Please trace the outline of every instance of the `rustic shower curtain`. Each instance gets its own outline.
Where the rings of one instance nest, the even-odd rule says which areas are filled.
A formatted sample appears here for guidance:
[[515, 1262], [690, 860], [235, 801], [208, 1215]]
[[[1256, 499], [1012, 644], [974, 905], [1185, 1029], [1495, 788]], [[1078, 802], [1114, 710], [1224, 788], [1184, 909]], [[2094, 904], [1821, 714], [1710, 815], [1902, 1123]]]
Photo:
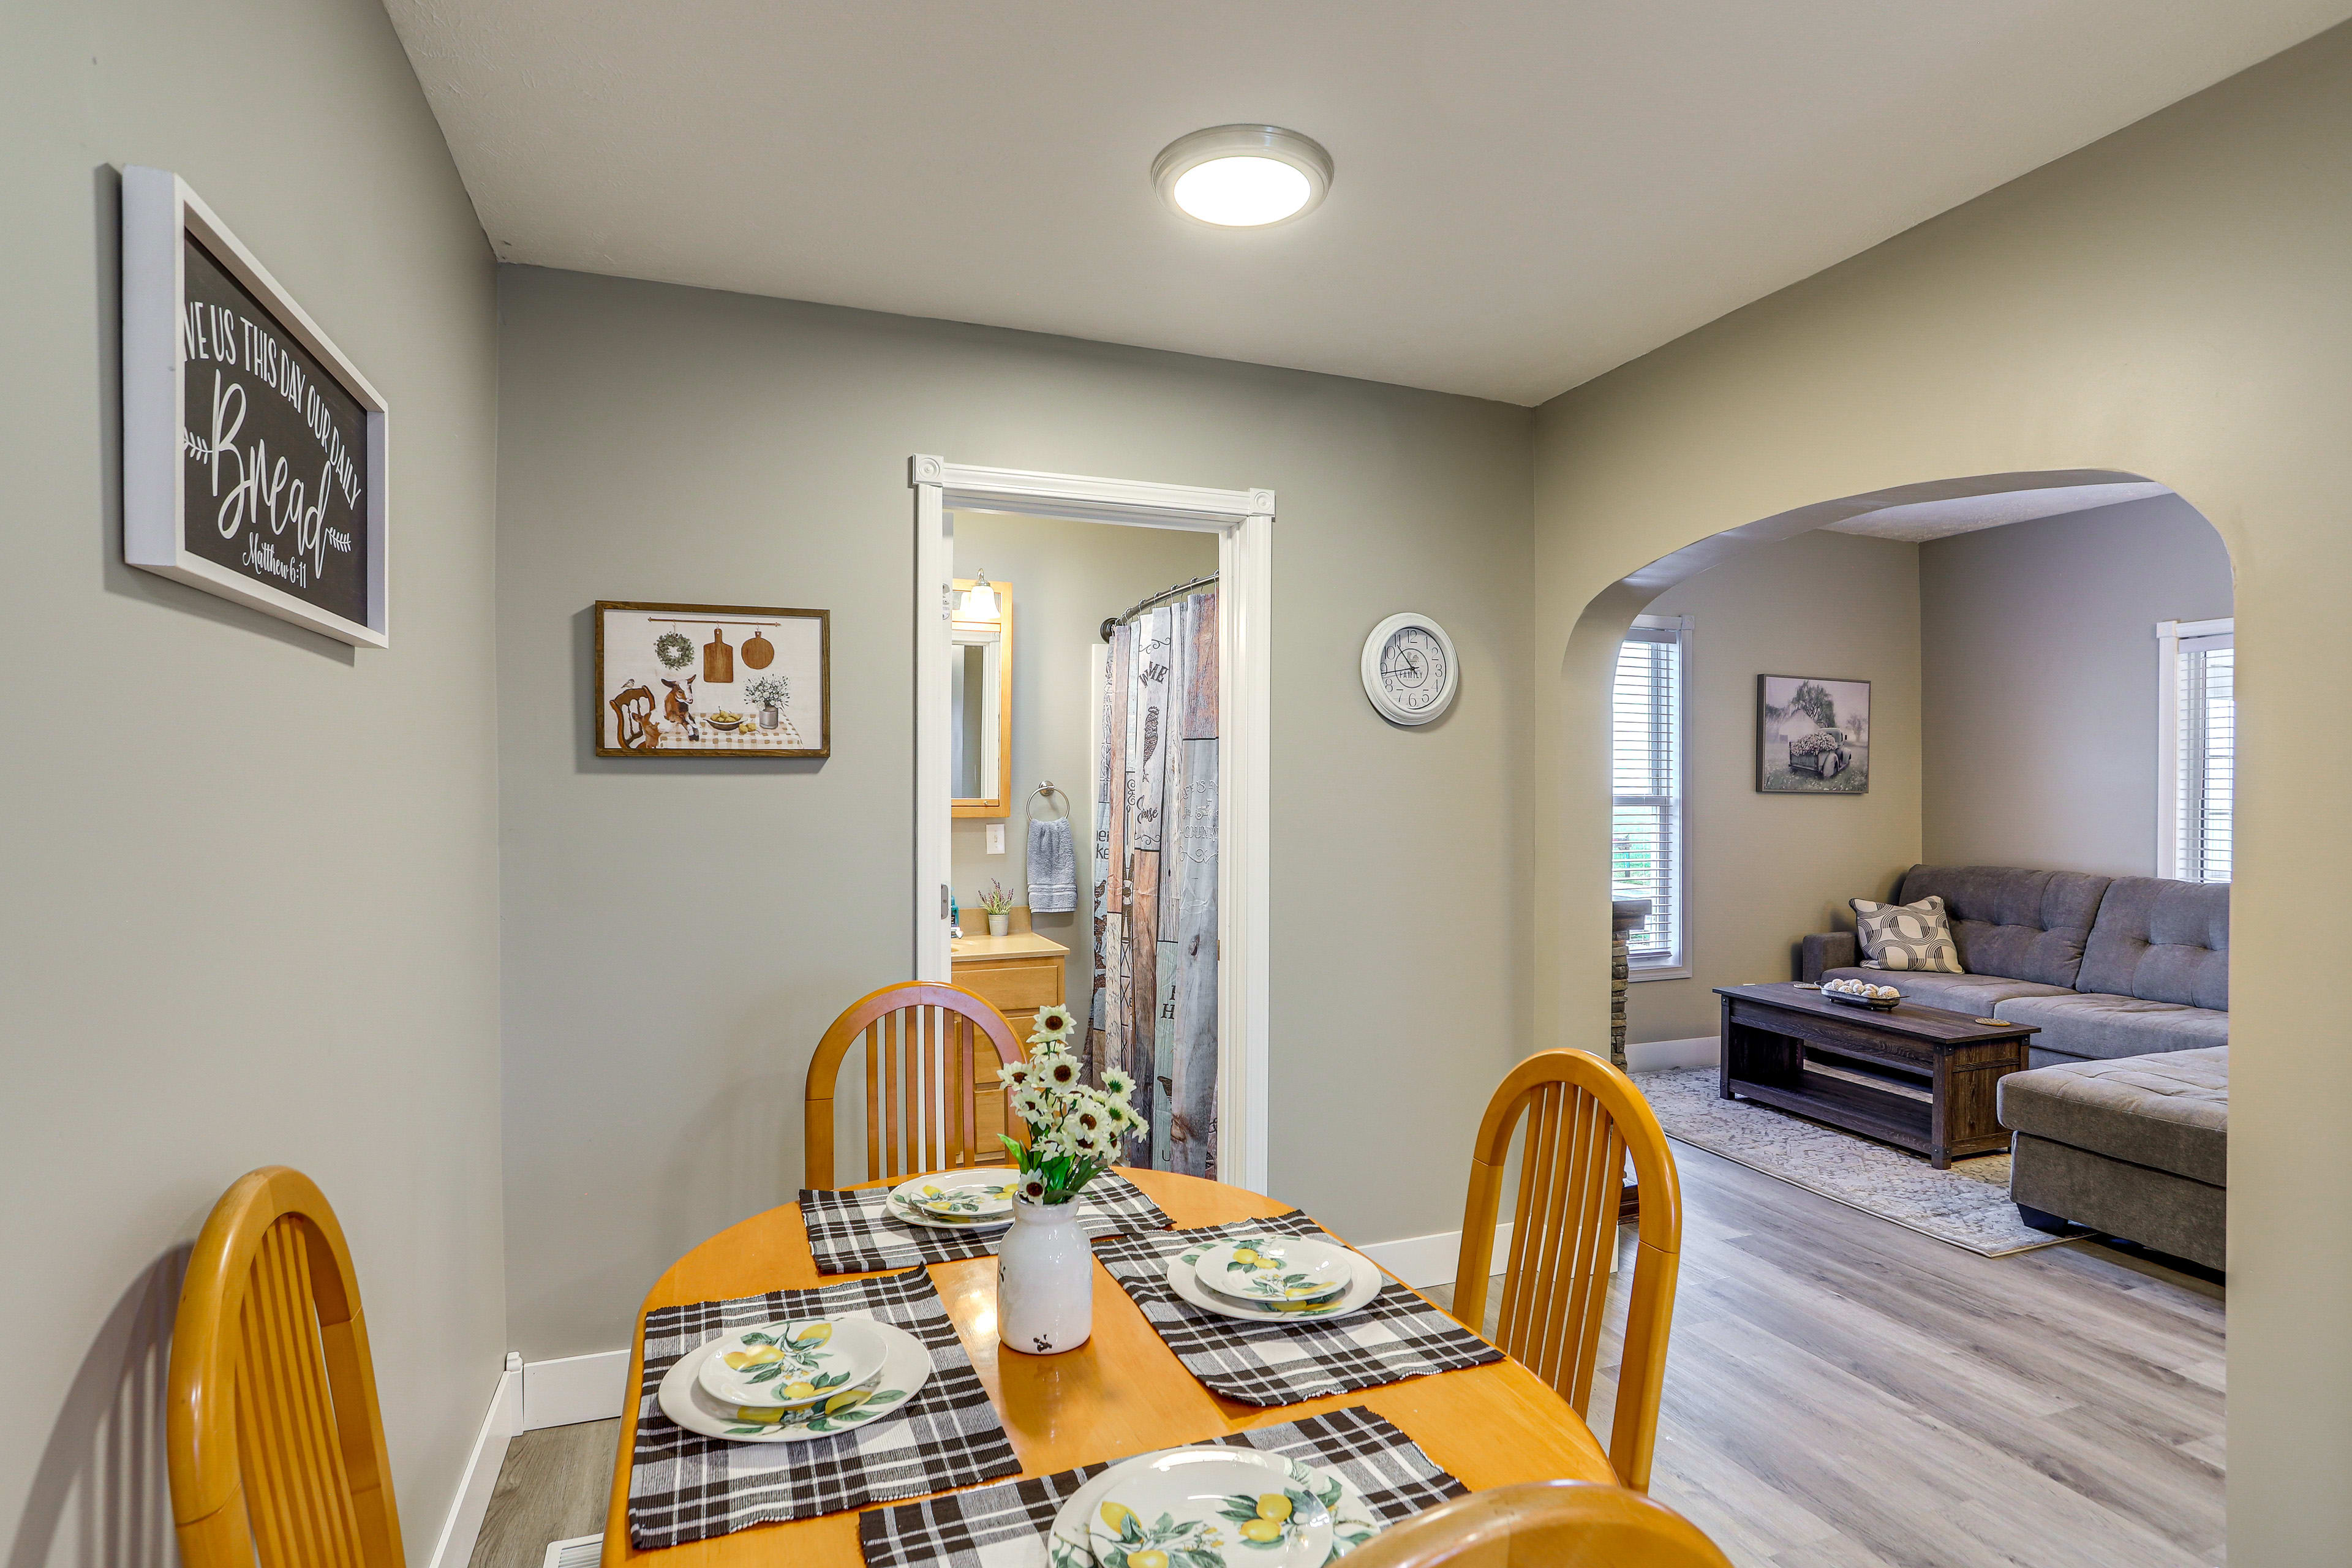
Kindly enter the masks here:
[[1149, 1134], [1136, 1133], [1123, 1163], [1209, 1177], [1216, 1175], [1218, 804], [1218, 596], [1213, 588], [1142, 613], [1115, 628], [1107, 658], [1097, 740], [1093, 988], [1087, 1055], [1092, 1077], [1117, 1067], [1135, 1080], [1133, 1105], [1149, 1119]]

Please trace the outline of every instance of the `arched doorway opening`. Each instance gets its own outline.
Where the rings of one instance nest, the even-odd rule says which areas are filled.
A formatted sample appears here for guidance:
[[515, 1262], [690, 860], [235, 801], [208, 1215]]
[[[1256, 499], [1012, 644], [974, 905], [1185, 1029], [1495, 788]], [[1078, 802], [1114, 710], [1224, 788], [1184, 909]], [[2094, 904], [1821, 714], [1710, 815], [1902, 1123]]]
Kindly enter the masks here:
[[[1933, 1341], [1956, 1330], [1925, 1297], [1980, 1297], [2047, 1283], [2011, 1247], [2042, 1245], [2009, 1202], [2006, 1156], [1979, 1206], [2004, 1211], [2011, 1238], [1977, 1232], [1981, 1252], [1929, 1223], [1970, 1218], [1948, 1192], [1898, 1192], [1905, 1157], [1847, 1167], [1820, 1149], [1840, 1134], [1728, 1147], [1674, 1120], [1682, 1099], [1716, 1116], [1716, 986], [1791, 979], [1803, 936], [1827, 931], [1849, 897], [1892, 900], [1915, 863], [1997, 864], [2145, 878], [2158, 874], [2158, 621], [2227, 619], [2235, 609], [2228, 549], [2206, 518], [2160, 482], [2136, 474], [2074, 470], [1908, 485], [1799, 509], [1713, 535], [1625, 575], [1586, 605], [1563, 668], [1611, 720], [1604, 742], [1588, 720], [1564, 750], [1606, 764], [1573, 772], [1580, 829], [1607, 837], [1613, 893], [1628, 893], [1626, 840], [1657, 796], [1677, 797], [1687, 816], [1669, 892], [1690, 924], [1654, 979], [1632, 985], [1632, 1064], [1678, 1147], [1689, 1224], [1685, 1277], [1706, 1280], [1706, 1309], [1751, 1321], [1804, 1321], [1805, 1349], [1872, 1383], [1884, 1370], [1874, 1321], [1905, 1323]], [[1767, 1330], [1734, 1347], [1702, 1330], [1670, 1369], [1666, 1421], [1694, 1477], [1733, 1476], [1772, 1439], [1762, 1389], [1782, 1348]], [[1792, 716], [1792, 727], [1840, 734], [1852, 754], [1819, 783], [1837, 785], [1867, 770], [1867, 789], [1765, 790], [1775, 763], [1762, 677], [1819, 678], [1837, 706]], [[2196, 1275], [2134, 1273], [2143, 1259], [2105, 1252], [2063, 1272], [2085, 1319], [2126, 1292], [2189, 1291], [2177, 1304], [2220, 1356], [2222, 1309]], [[1645, 649], [1687, 650], [1668, 721], [1688, 730], [1662, 790], [1626, 791], [1624, 771], [1661, 724], [1624, 721], [1664, 663]], [[1903, 1399], [1824, 1399], [1820, 1442], [1843, 1453], [1879, 1451], [1898, 1434], [1873, 1426]], [[2176, 1491], [2178, 1539], [2218, 1542], [2223, 1484], [2217, 1462]], [[2020, 1510], [2053, 1532], [2090, 1503], [2060, 1486]], [[2217, 1378], [2191, 1397], [2215, 1455], [2223, 1415]], [[2125, 1415], [2110, 1426], [2118, 1453], [2158, 1447]], [[1707, 1504], [1669, 1475], [1656, 1495], [1697, 1513]], [[2007, 1358], [1995, 1329], [1970, 1348], [1995, 1367]], [[1572, 1045], [1597, 1032], [1589, 1005], [1566, 1031]], [[1927, 1528], [1886, 1501], [1892, 1535]], [[2061, 658], [2035, 637], [2058, 630], [2074, 654]], [[1773, 1479], [1804, 1490], [1802, 1460]], [[2016, 804], [2041, 791], [2045, 823]], [[2008, 1398], [2000, 1372], [1975, 1392]], [[2006, 1463], [1977, 1451], [1954, 1463]], [[2103, 663], [2079, 650], [2114, 643]]]

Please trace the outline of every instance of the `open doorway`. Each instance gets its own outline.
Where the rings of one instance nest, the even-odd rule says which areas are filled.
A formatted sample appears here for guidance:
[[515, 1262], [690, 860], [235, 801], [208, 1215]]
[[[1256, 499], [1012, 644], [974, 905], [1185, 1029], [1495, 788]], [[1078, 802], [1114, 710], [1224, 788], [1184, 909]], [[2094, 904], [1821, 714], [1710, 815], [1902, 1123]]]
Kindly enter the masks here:
[[1150, 1127], [1125, 1162], [1262, 1186], [1264, 1178], [1265, 574], [1273, 496], [962, 468], [918, 458], [916, 973], [961, 984], [995, 1002], [1024, 1039], [1039, 1006], [1057, 1002], [1076, 1016], [1089, 1068], [1125, 1069]]
[[[2234, 583], [2223, 539], [2186, 499], [2133, 475], [1995, 475], [1829, 502], [1714, 536], [1629, 577], [1587, 609], [1588, 628], [1608, 638], [1611, 730], [1610, 873], [1617, 899], [1646, 900], [1649, 920], [1630, 932], [1627, 1066], [1675, 1145], [1685, 1207], [1684, 1292], [1699, 1281], [1710, 1315], [1695, 1334], [1679, 1324], [1664, 1399], [1659, 1500], [1739, 1533], [1758, 1561], [1895, 1560], [1950, 1526], [1947, 1487], [1881, 1486], [1850, 1510], [1853, 1454], [1899, 1454], [1923, 1476], [2001, 1478], [2000, 1548], [2027, 1562], [2049, 1542], [2096, 1541], [2083, 1560], [2216, 1561], [2224, 1542], [2229, 888], [2235, 819]], [[1887, 1011], [1800, 990], [1805, 981], [1861, 983], [1902, 994]], [[1853, 900], [1922, 921], [1862, 937]], [[2012, 1415], [2047, 1388], [2069, 1391], [2051, 1418]], [[1809, 1440], [1785, 1443], [1791, 1400], [1804, 1400]], [[1759, 1524], [1793, 1495], [1806, 1511]], [[1963, 1373], [1908, 1381], [1925, 1364]]]

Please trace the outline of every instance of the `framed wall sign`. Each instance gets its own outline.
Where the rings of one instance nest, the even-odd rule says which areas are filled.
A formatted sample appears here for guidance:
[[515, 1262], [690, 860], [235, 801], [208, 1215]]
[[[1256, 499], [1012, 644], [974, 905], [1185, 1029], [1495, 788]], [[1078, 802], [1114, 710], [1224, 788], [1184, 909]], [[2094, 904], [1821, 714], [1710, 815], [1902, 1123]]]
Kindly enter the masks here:
[[122, 180], [122, 327], [124, 549], [126, 561], [357, 646], [388, 647], [387, 407], [383, 398], [259, 261], [173, 173], [131, 165]]
[[829, 611], [778, 607], [600, 601], [594, 605], [596, 755], [623, 757], [669, 756], [829, 757]]

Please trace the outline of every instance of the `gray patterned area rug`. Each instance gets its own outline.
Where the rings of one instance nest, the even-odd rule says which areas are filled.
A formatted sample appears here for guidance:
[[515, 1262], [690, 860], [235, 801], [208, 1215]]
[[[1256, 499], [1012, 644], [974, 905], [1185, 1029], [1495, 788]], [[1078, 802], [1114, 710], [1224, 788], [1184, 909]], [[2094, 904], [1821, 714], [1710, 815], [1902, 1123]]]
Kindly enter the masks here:
[[1989, 1258], [2058, 1244], [2062, 1239], [2023, 1226], [2009, 1196], [2010, 1156], [2004, 1153], [1956, 1161], [1948, 1171], [1935, 1171], [1923, 1158], [1744, 1100], [1723, 1100], [1717, 1095], [1717, 1068], [1706, 1067], [1661, 1069], [1633, 1074], [1669, 1136], [1872, 1215]]

